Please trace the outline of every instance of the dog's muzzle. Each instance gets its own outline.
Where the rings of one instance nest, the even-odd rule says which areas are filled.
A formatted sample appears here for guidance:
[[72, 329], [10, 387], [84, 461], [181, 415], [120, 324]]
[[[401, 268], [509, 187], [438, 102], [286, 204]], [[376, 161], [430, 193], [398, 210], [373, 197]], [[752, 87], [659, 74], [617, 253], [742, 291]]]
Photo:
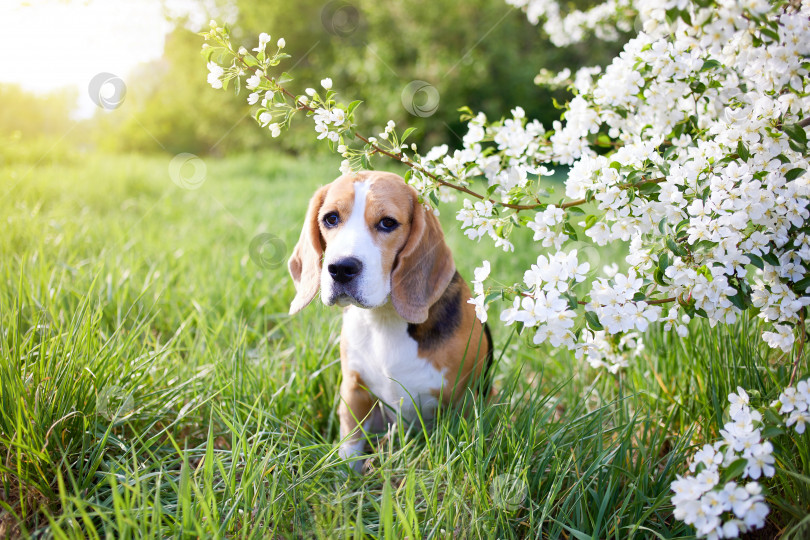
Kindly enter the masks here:
[[328, 265], [328, 271], [333, 280], [341, 285], [345, 285], [349, 283], [361, 273], [363, 265], [361, 261], [353, 257], [348, 257], [339, 260], [334, 263]]
[[360, 278], [363, 268], [363, 264], [358, 258], [352, 257], [345, 257], [327, 265], [327, 270], [333, 281], [331, 299], [327, 304], [336, 303], [341, 306], [352, 304], [365, 307], [365, 303], [361, 289], [362, 281]]

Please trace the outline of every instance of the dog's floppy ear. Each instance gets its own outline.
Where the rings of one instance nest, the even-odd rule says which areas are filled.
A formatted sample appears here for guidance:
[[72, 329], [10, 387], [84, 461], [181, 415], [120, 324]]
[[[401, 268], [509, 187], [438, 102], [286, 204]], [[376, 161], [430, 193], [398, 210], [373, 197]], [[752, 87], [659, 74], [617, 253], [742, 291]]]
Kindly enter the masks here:
[[413, 206], [413, 217], [409, 236], [404, 246], [398, 255], [391, 277], [391, 297], [393, 305], [400, 316], [410, 323], [418, 324], [424, 322], [428, 317], [429, 308], [440, 298], [452, 279], [456, 271], [451, 252], [444, 239], [444, 235], [437, 217], [418, 202], [416, 191], [412, 190]]
[[328, 186], [323, 186], [317, 190], [310, 200], [303, 227], [298, 241], [288, 262], [288, 267], [294, 283], [296, 294], [291, 304], [289, 312], [291, 315], [297, 313], [309, 304], [318, 292], [320, 285], [320, 276], [324, 247], [320, 232], [318, 220], [318, 213], [324, 201], [328, 190]]

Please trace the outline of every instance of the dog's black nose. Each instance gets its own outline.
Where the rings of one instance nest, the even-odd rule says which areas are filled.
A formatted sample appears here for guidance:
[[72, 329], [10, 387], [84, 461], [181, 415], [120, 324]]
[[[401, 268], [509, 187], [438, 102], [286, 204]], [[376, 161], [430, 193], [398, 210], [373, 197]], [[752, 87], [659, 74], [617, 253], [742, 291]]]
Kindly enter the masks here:
[[362, 263], [357, 258], [349, 257], [328, 265], [328, 270], [332, 278], [337, 282], [343, 284], [347, 283], [350, 281], [360, 273], [362, 269]]

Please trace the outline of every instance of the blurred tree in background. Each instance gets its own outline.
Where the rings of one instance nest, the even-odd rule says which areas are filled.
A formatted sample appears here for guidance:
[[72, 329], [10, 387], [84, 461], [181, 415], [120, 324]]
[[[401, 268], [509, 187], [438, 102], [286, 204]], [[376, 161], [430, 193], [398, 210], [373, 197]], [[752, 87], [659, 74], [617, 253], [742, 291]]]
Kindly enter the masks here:
[[[528, 116], [549, 124], [560, 115], [552, 106], [552, 96], [565, 101], [565, 94], [553, 95], [547, 90], [532, 83], [541, 67], [553, 70], [605, 63], [619, 52], [620, 44], [613, 47], [581, 45], [562, 49], [552, 47], [525, 19], [524, 15], [501, 0], [406, 0], [382, 3], [375, 0], [301, 0], [297, 2], [262, 2], [238, 0], [238, 19], [233, 22], [235, 41], [251, 49], [259, 32], [270, 32], [273, 48], [278, 37], [285, 37], [290, 58], [283, 67], [296, 79], [290, 87], [302, 94], [307, 86], [317, 87], [321, 78], [330, 76], [344, 100], [362, 99], [361, 120], [371, 128], [383, 126], [388, 119], [419, 128], [415, 142], [456, 145], [463, 130], [457, 109], [465, 105], [496, 118], [519, 104], [523, 104]], [[296, 126], [290, 136], [273, 143], [249, 116], [250, 108], [245, 102], [211, 90], [206, 83], [206, 69], [199, 55], [201, 39], [188, 29], [186, 20], [178, 20], [175, 31], [168, 36], [163, 59], [128, 77], [133, 115], [116, 126], [106, 126], [105, 146], [114, 149], [147, 151], [158, 149], [154, 138], [169, 151], [222, 154], [232, 150], [251, 150], [264, 145], [278, 144], [293, 152], [313, 147], [313, 140], [305, 125]], [[402, 104], [404, 88], [412, 81], [423, 80], [437, 89], [440, 101], [434, 114], [424, 117], [411, 115]]]
[[82, 141], [81, 134], [87, 135], [83, 129], [77, 129], [70, 115], [77, 98], [76, 89], [64, 89], [44, 94], [33, 94], [14, 84], [0, 84], [0, 161], [0, 165], [11, 162], [63, 161], [72, 157], [72, 148], [62, 148], [57, 144], [65, 133], [72, 133], [74, 142]]
[[[363, 99], [359, 118], [373, 133], [391, 118], [399, 124], [420, 128], [412, 140], [423, 145], [459, 144], [463, 130], [457, 109], [465, 105], [496, 119], [520, 103], [529, 117], [540, 119], [546, 126], [559, 117], [551, 97], [566, 101], [565, 93], [553, 94], [532, 82], [541, 67], [555, 70], [607, 63], [621, 48], [621, 43], [609, 46], [587, 43], [562, 49], [551, 46], [521, 12], [500, 0], [403, 0], [391, 3], [372, 0], [301, 0], [294, 2], [243, 0], [196, 0], [199, 12], [207, 12], [214, 5], [236, 4], [238, 15], [231, 23], [235, 42], [252, 49], [260, 32], [272, 33], [271, 48], [279, 37], [285, 37], [290, 58], [281, 66], [295, 78], [289, 87], [300, 94], [329, 75], [343, 100]], [[211, 89], [206, 82], [207, 70], [200, 54], [201, 39], [187, 18], [174, 19], [175, 29], [167, 36], [163, 57], [140, 67], [124, 77], [128, 93], [121, 107], [112, 111], [99, 110], [90, 121], [77, 122], [69, 116], [76, 93], [34, 97], [13, 86], [0, 87], [0, 136], [6, 154], [13, 137], [30, 140], [53, 133], [62, 133], [73, 123], [69, 141], [107, 151], [164, 152], [189, 152], [200, 155], [220, 155], [274, 145], [296, 153], [316, 146], [307, 123], [296, 124], [286, 137], [275, 142], [252, 120], [247, 102]], [[438, 107], [428, 116], [413, 116], [403, 105], [403, 92], [411, 81], [425, 81], [439, 93]], [[404, 98], [418, 104], [427, 94], [406, 94]], [[592, 1], [578, 0], [578, 7], [587, 7]]]

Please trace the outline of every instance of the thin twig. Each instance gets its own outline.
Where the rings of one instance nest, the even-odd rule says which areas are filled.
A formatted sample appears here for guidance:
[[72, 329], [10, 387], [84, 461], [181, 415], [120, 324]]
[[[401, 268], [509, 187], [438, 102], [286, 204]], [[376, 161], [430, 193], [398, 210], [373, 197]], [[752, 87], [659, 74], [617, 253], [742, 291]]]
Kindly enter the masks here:
[[[367, 137], [355, 132], [354, 137], [372, 147], [374, 153], [379, 153], [406, 165], [410, 168], [419, 172], [430, 178], [440, 185], [452, 189], [465, 193], [480, 200], [487, 201], [499, 206], [515, 210], [532, 210], [542, 207], [545, 203], [529, 204], [522, 205], [501, 202], [489, 198], [465, 187], [447, 181], [428, 171], [402, 154], [394, 154], [371, 142]], [[262, 72], [262, 77], [269, 82], [285, 95], [292, 99], [296, 109], [311, 112], [316, 110], [298, 99], [295, 95], [279, 84], [271, 77]], [[625, 189], [650, 184], [663, 182], [666, 178], [656, 178], [634, 183], [618, 184], [619, 189]], [[583, 198], [560, 204], [559, 208], [564, 209], [585, 204], [589, 201]], [[243, 59], [237, 55], [236, 59], [247, 69], [251, 69]]]
[[[642, 300], [638, 301], [630, 300], [635, 303], [640, 302], [645, 302], [649, 305], [659, 305], [675, 301], [678, 299], [675, 297], [668, 297], [670, 298], [647, 300]], [[576, 302], [581, 305], [587, 305], [591, 303], [591, 302], [580, 301]], [[601, 305], [598, 307], [605, 307], [607, 306]], [[525, 295], [528, 296], [528, 294]]]

